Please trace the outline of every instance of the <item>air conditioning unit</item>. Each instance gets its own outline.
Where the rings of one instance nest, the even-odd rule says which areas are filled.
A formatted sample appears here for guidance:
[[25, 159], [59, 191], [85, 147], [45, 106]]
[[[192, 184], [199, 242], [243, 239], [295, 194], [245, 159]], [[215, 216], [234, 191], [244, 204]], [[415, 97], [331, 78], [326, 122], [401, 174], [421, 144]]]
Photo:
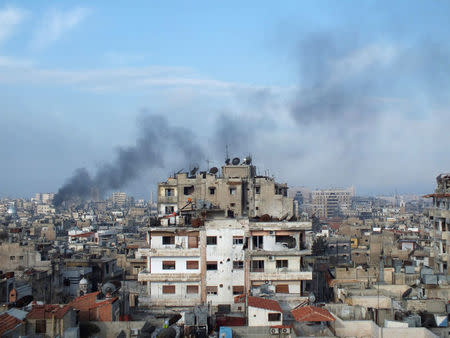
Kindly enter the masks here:
[[290, 330], [292, 329], [289, 328], [281, 328], [280, 331], [281, 334], [290, 334]]
[[270, 328], [270, 333], [271, 335], [275, 335], [279, 334], [279, 328]]

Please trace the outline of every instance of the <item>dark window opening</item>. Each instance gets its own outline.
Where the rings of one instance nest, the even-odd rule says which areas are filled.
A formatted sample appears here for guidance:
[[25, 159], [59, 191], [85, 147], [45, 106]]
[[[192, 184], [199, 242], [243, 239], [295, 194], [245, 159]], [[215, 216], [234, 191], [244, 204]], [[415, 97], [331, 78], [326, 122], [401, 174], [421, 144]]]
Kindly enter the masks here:
[[233, 245], [236, 245], [243, 244], [243, 237], [241, 236], [233, 236]]
[[263, 236], [254, 236], [252, 237], [253, 243], [253, 249], [263, 249]]
[[255, 186], [255, 192], [256, 194], [260, 194], [260, 186]]
[[232, 210], [228, 210], [227, 213], [227, 217], [232, 218], [234, 218], [234, 211]]
[[244, 267], [244, 262], [242, 261], [233, 261], [233, 269], [243, 269]]
[[184, 189], [184, 195], [189, 195], [193, 194], [195, 189], [194, 186], [185, 186]]
[[36, 328], [35, 333], [46, 333], [46, 320], [36, 320]]
[[214, 195], [215, 193], [216, 188], [214, 187], [210, 187], [209, 189], [209, 193], [210, 195]]
[[162, 264], [162, 269], [165, 270], [175, 270], [176, 266], [176, 265], [175, 261], [163, 261]]
[[281, 314], [279, 313], [269, 313], [268, 316], [268, 321], [280, 321], [281, 319]]
[[276, 236], [276, 243], [280, 243], [287, 247], [288, 248], [295, 248], [296, 246], [296, 240], [294, 237], [287, 235], [282, 235], [280, 236]]
[[174, 196], [174, 189], [165, 189], [165, 196]]
[[229, 188], [229, 194], [231, 195], [235, 195], [236, 193], [236, 188]]
[[208, 295], [217, 295], [217, 288], [218, 290], [217, 286], [207, 286], [206, 289]]
[[211, 261], [207, 262], [207, 270], [218, 270], [218, 266], [217, 261]]
[[276, 268], [287, 268], [288, 266], [288, 260], [276, 260]]
[[264, 260], [254, 260], [252, 261], [251, 270], [253, 272], [264, 272]]
[[207, 236], [207, 245], [217, 245], [217, 236]]
[[172, 214], [174, 211], [174, 206], [165, 206], [165, 214]]
[[173, 236], [163, 236], [162, 239], [162, 244], [165, 245], [171, 245], [175, 244], [175, 237]]

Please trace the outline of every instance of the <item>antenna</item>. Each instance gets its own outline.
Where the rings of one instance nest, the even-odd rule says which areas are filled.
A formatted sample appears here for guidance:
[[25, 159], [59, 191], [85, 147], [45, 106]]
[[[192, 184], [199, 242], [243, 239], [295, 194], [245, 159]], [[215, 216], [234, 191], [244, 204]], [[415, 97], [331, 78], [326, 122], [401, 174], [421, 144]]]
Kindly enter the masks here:
[[228, 143], [226, 146], [226, 151], [225, 164], [228, 165], [230, 164], [230, 160], [228, 150]]

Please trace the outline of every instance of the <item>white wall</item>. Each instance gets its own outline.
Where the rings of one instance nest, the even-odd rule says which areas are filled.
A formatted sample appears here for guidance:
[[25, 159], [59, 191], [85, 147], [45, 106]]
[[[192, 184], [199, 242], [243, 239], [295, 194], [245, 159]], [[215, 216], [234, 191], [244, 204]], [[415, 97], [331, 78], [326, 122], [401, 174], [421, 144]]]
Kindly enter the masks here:
[[[177, 274], [178, 273], [193, 273], [197, 274], [200, 273], [201, 264], [200, 261], [200, 257], [176, 257], [170, 256], [172, 257], [151, 257], [150, 263], [151, 265], [151, 273]], [[162, 265], [163, 261], [175, 261], [175, 270], [163, 270]], [[198, 269], [186, 269], [186, 261], [199, 261]]]
[[280, 320], [281, 321], [268, 321], [268, 314], [271, 313], [279, 313], [279, 312], [271, 310], [263, 309], [249, 306], [248, 309], [248, 326], [267, 326], [282, 325], [282, 315], [281, 313]]

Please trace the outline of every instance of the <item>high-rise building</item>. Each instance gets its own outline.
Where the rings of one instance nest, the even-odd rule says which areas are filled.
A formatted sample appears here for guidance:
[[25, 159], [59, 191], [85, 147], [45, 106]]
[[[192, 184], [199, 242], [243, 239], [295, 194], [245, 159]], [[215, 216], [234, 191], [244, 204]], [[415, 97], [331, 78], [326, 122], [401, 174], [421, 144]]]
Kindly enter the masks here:
[[121, 207], [125, 205], [127, 196], [125, 192], [114, 192], [112, 195], [112, 199], [113, 205]]
[[324, 218], [331, 218], [338, 217], [345, 214], [351, 208], [352, 197], [354, 197], [354, 187], [344, 189], [342, 188], [328, 189], [316, 190], [311, 192], [311, 212], [315, 214], [316, 216]]

